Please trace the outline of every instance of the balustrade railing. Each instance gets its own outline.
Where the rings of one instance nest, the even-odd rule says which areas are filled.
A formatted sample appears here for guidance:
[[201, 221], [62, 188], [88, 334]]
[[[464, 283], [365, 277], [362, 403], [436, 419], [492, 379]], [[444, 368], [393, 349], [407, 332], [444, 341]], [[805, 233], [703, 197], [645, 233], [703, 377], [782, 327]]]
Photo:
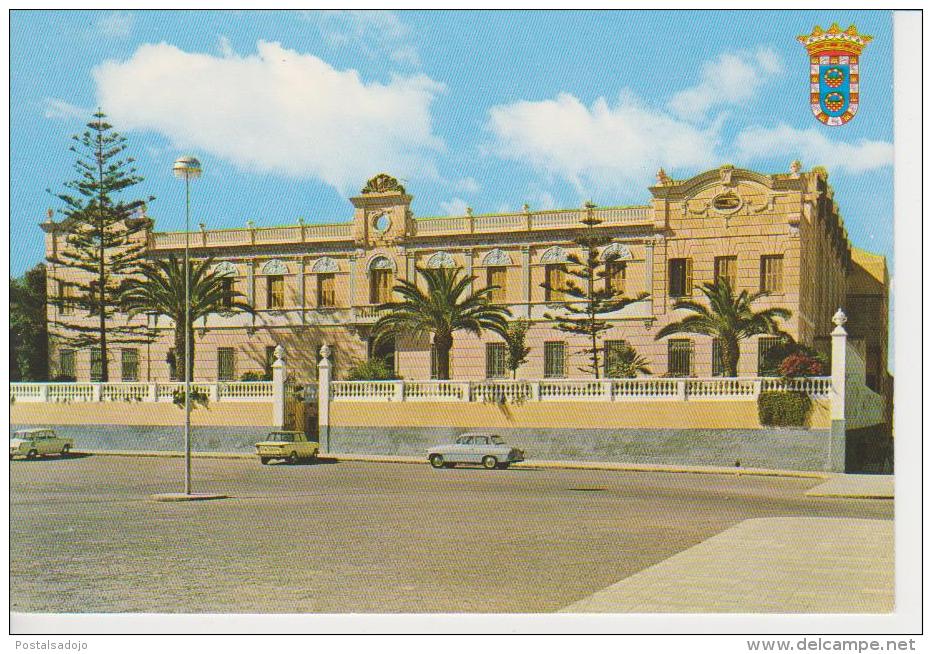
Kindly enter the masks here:
[[[79, 402], [144, 402], [173, 401], [175, 393], [183, 392], [184, 382], [136, 382], [72, 383], [11, 383], [10, 388], [10, 400], [14, 402], [47, 402], [56, 403]], [[192, 391], [205, 395], [209, 401], [229, 402], [234, 401], [271, 401], [274, 395], [273, 382], [232, 382], [192, 382]]]

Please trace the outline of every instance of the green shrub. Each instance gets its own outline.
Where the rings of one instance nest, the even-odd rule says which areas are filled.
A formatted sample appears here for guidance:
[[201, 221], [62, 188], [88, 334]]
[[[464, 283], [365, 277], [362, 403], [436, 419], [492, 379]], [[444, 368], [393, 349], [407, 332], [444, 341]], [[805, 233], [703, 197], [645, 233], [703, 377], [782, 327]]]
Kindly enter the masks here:
[[768, 391], [761, 393], [758, 399], [758, 409], [760, 424], [767, 426], [806, 426], [812, 406], [812, 401], [806, 392], [790, 391]]
[[242, 374], [240, 381], [272, 381], [272, 376], [271, 372], [260, 372], [250, 371]]
[[[199, 406], [208, 407], [209, 403], [209, 398], [207, 394], [192, 388], [190, 393], [191, 407], [191, 411], [195, 410]], [[172, 392], [173, 403], [178, 407], [183, 408], [185, 404], [185, 394], [184, 389], [179, 389]]]
[[353, 381], [386, 380], [397, 379], [397, 376], [384, 360], [379, 358], [375, 358], [357, 364], [350, 369], [347, 376], [347, 380]]

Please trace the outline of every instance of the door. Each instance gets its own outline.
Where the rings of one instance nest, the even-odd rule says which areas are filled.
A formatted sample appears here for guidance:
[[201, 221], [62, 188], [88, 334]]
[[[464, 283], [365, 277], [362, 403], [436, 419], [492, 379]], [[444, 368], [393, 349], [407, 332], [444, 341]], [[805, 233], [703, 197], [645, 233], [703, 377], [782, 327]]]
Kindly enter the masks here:
[[51, 454], [54, 450], [54, 440], [50, 432], [44, 431], [36, 433], [36, 449], [39, 454]]
[[474, 463], [479, 463], [488, 450], [488, 438], [483, 436], [476, 436], [473, 437], [471, 446], [469, 452], [469, 462]]
[[448, 453], [443, 456], [449, 463], [462, 463], [469, 462], [469, 453], [472, 446], [472, 437], [461, 437], [449, 448]]

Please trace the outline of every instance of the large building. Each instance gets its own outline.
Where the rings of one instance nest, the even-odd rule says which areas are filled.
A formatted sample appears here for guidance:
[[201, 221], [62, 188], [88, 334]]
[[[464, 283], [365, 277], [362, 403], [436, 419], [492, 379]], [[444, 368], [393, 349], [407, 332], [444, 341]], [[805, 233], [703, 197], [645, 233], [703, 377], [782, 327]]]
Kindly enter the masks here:
[[[626, 342], [647, 359], [653, 375], [706, 377], [722, 374], [712, 338], [692, 334], [655, 340], [659, 328], [683, 316], [672, 308], [677, 298], [700, 298], [699, 285], [726, 276], [737, 290], [768, 292], [755, 306], [780, 306], [793, 311], [783, 328], [801, 342], [826, 349], [834, 311], [842, 306], [849, 312], [852, 337], [865, 359], [869, 382], [879, 391], [886, 385], [888, 278], [884, 258], [855, 249], [850, 243], [824, 169], [802, 172], [796, 161], [788, 173], [767, 175], [726, 165], [685, 180], [671, 180], [661, 169], [646, 205], [534, 211], [501, 214], [423, 217], [413, 215], [411, 194], [385, 174], [372, 178], [352, 201], [353, 217], [344, 222], [215, 230], [201, 229], [189, 235], [193, 257], [213, 257], [214, 264], [247, 299], [257, 313], [217, 315], [196, 324], [196, 380], [233, 379], [267, 370], [274, 346], [285, 347], [291, 369], [299, 379], [314, 379], [319, 348], [325, 342], [333, 348], [336, 377], [344, 377], [352, 365], [374, 355], [386, 357], [406, 380], [432, 377], [431, 342], [404, 338], [373, 353], [369, 334], [397, 279], [415, 279], [416, 267], [456, 266], [475, 277], [475, 287], [498, 286], [492, 301], [507, 305], [515, 317], [530, 319], [530, 360], [518, 370], [518, 378], [582, 377], [586, 342], [554, 329], [552, 315], [561, 313], [564, 299], [544, 286], [559, 287], [583, 219], [590, 214], [603, 222], [596, 228], [612, 239], [607, 248], [615, 255], [608, 280], [627, 297], [647, 296], [606, 317], [613, 327], [603, 337], [607, 353]], [[153, 335], [149, 342], [114, 346], [108, 353], [111, 381], [160, 381], [172, 379], [172, 325], [165, 318], [139, 317], [133, 321]], [[451, 377], [461, 379], [506, 377], [503, 340], [492, 332], [479, 337], [457, 332], [451, 356]], [[85, 381], [99, 375], [100, 350], [73, 351], [57, 338], [63, 322], [94, 318], [58, 315], [67, 304], [49, 302], [51, 374]], [[141, 235], [149, 258], [181, 253], [185, 243], [185, 232], [153, 232], [150, 220]], [[757, 375], [760, 354], [774, 341], [757, 336], [742, 342], [739, 375]], [[48, 259], [64, 246], [67, 224], [50, 222], [43, 223]], [[66, 296], [73, 271], [50, 262], [48, 293]]]

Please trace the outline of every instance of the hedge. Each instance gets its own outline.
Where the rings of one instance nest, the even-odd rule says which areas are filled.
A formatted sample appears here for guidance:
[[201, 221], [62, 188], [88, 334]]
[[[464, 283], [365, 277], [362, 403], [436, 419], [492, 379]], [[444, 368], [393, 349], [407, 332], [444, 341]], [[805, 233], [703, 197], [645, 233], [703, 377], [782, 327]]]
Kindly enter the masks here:
[[760, 423], [766, 426], [807, 426], [808, 418], [813, 403], [807, 393], [794, 391], [767, 391], [760, 394], [758, 398], [758, 411]]

